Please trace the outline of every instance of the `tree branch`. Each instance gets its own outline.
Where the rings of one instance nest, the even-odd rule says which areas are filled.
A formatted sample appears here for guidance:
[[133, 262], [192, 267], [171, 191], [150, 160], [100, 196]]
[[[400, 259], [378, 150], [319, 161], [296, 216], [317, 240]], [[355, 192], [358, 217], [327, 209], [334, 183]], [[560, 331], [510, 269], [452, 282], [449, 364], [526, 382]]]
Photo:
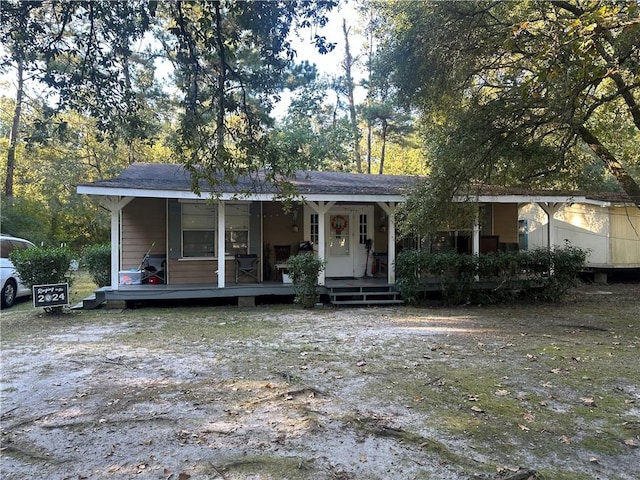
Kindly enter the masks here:
[[583, 125], [580, 125], [575, 128], [576, 133], [586, 142], [589, 147], [603, 162], [610, 172], [616, 179], [636, 206], [640, 209], [640, 187], [636, 181], [630, 176], [626, 170], [607, 148], [605, 147], [593, 133]]

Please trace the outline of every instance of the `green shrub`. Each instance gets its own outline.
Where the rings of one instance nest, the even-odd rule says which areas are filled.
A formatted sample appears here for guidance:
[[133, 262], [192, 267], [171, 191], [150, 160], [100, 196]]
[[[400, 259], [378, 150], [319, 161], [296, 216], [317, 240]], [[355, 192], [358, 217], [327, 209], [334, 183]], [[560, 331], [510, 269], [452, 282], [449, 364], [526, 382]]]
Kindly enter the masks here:
[[111, 284], [111, 249], [109, 244], [89, 245], [84, 250], [82, 260], [87, 269], [92, 279], [100, 288]]
[[295, 295], [294, 302], [299, 304], [306, 308], [312, 308], [319, 299], [318, 284], [318, 276], [320, 272], [324, 270], [325, 264], [323, 261], [311, 254], [299, 254], [289, 258], [287, 263], [289, 274], [292, 278]]
[[578, 275], [585, 263], [588, 251], [573, 246], [567, 241], [563, 248], [557, 248], [551, 251], [545, 250], [548, 261], [546, 277], [542, 288], [537, 290], [530, 290], [528, 293], [532, 298], [543, 301], [558, 301], [564, 296], [570, 288], [576, 285]]
[[[35, 285], [67, 283], [71, 286], [73, 282], [72, 272], [70, 270], [70, 265], [73, 259], [73, 254], [68, 248], [62, 247], [54, 248], [31, 248], [23, 250], [15, 250], [10, 253], [9, 257], [22, 281], [22, 283], [30, 289]], [[60, 313], [63, 307], [52, 307], [44, 310], [50, 313]]]
[[396, 262], [397, 285], [405, 302], [415, 304], [424, 299], [426, 283], [439, 284], [443, 302], [447, 304], [478, 303], [496, 303], [513, 299], [515, 295], [521, 292], [534, 300], [556, 301], [562, 298], [575, 283], [579, 272], [583, 267], [588, 251], [567, 244], [563, 247], [550, 251], [546, 249], [535, 249], [530, 251], [493, 253], [476, 256], [453, 253], [433, 253], [411, 250], [403, 250], [398, 256]]
[[73, 258], [73, 254], [68, 248], [62, 247], [57, 247], [53, 248], [33, 248], [22, 250], [15, 250], [10, 253], [9, 257], [13, 264], [23, 283], [30, 289], [35, 285], [47, 284], [68, 283], [70, 286], [73, 282], [73, 277], [69, 268]]
[[428, 273], [430, 269], [425, 265], [429, 257], [420, 251], [411, 249], [404, 249], [397, 255], [395, 264], [396, 280], [396, 284], [405, 302], [411, 304], [418, 304], [423, 299], [422, 276]]

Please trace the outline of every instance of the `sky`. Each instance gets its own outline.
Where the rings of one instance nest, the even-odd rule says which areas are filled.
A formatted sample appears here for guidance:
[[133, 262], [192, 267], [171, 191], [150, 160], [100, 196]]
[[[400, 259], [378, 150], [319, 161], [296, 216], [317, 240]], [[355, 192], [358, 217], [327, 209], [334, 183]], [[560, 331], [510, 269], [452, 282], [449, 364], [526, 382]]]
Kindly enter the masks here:
[[[339, 7], [328, 14], [329, 21], [325, 27], [314, 30], [307, 29], [300, 33], [301, 37], [292, 37], [292, 43], [297, 52], [296, 62], [308, 61], [316, 65], [321, 75], [336, 76], [345, 75], [342, 66], [345, 56], [345, 41], [342, 27], [343, 19], [346, 19], [346, 24], [350, 34], [349, 40], [352, 57], [360, 54], [365, 40], [358, 30], [362, 25], [353, 0], [345, 2], [341, 3]], [[336, 44], [334, 50], [326, 54], [319, 54], [312, 41], [314, 33], [326, 37], [327, 41]], [[277, 119], [285, 114], [290, 101], [290, 92], [283, 92], [281, 101], [273, 113]], [[353, 74], [356, 85], [363, 77], [362, 71], [354, 70]], [[356, 101], [362, 100], [365, 95], [363, 89], [356, 88]]]
[[[343, 75], [342, 63], [345, 56], [345, 42], [342, 27], [343, 18], [345, 19], [351, 34], [349, 38], [352, 55], [357, 55], [361, 50], [365, 39], [357, 31], [362, 23], [358, 21], [359, 17], [353, 0], [343, 0], [339, 6], [328, 14], [329, 21], [325, 27], [315, 29], [306, 29], [300, 33], [299, 37], [293, 37], [292, 42], [297, 52], [296, 62], [306, 60], [316, 65], [320, 74], [331, 76]], [[10, 69], [7, 73], [0, 77], [0, 87], [2, 94], [13, 98], [15, 94], [15, 72]], [[312, 41], [314, 33], [325, 36], [328, 42], [335, 43], [335, 50], [323, 55], [318, 53]], [[285, 92], [282, 96], [282, 100], [275, 113], [277, 117], [281, 117], [286, 111], [290, 98], [289, 92]], [[166, 75], [166, 67], [158, 64], [160, 78]], [[362, 72], [353, 71], [356, 84], [362, 76]], [[357, 91], [356, 96], [365, 97], [361, 90], [359, 96]]]
[[301, 39], [294, 39], [294, 46], [298, 51], [298, 61], [306, 59], [311, 63], [315, 63], [321, 72], [331, 75], [339, 75], [343, 74], [341, 65], [345, 55], [345, 41], [342, 27], [343, 19], [346, 20], [347, 27], [350, 31], [350, 47], [352, 54], [356, 54], [361, 50], [364, 38], [355, 32], [359, 25], [359, 15], [356, 10], [354, 2], [351, 1], [341, 5], [328, 14], [329, 22], [324, 28], [317, 28], [318, 35], [325, 36], [328, 41], [337, 45], [334, 50], [324, 55], [318, 53], [311, 41], [314, 31], [309, 29], [305, 30]]

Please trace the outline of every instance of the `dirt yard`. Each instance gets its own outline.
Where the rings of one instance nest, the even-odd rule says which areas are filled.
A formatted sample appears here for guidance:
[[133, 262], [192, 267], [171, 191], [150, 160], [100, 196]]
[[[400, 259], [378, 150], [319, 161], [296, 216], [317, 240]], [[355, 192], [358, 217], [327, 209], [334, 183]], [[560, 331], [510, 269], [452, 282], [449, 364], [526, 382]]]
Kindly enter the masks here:
[[98, 479], [364, 479], [640, 479], [640, 285], [586, 286], [560, 305], [513, 305], [497, 307], [336, 309], [327, 307], [304, 312], [295, 306], [150, 308], [75, 312], [58, 317], [43, 316], [30, 306], [2, 312], [1, 479]]

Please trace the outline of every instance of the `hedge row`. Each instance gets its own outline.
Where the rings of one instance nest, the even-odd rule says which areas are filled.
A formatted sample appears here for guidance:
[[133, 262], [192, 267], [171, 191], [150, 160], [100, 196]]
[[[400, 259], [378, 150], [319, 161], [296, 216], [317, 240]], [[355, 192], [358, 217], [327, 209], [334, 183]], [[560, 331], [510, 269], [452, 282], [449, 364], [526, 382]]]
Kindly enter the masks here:
[[403, 250], [398, 256], [396, 262], [397, 285], [406, 303], [417, 304], [424, 300], [428, 285], [439, 285], [443, 301], [448, 304], [481, 303], [493, 303], [502, 302], [523, 294], [532, 299], [548, 301], [558, 301], [575, 284], [577, 276], [584, 266], [588, 251], [569, 245], [553, 250], [543, 249], [515, 252], [506, 252], [476, 255], [468, 255], [453, 253], [431, 253], [413, 250]]

